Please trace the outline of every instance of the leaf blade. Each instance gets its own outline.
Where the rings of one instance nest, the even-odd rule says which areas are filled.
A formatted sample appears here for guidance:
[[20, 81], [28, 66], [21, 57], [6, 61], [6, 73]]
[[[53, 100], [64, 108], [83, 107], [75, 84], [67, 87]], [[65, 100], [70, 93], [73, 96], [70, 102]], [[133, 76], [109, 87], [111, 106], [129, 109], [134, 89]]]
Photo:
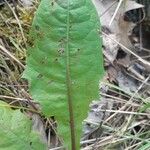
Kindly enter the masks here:
[[0, 117], [1, 115], [0, 122], [0, 138], [1, 136], [0, 145], [0, 149], [3, 150], [21, 150], [19, 149], [25, 150], [29, 149], [30, 150], [37, 150], [40, 148], [41, 150], [45, 150], [46, 149], [46, 145], [41, 142], [39, 136], [38, 138], [38, 134], [32, 131], [31, 128], [32, 124], [30, 120], [18, 110], [13, 110], [9, 107], [8, 107], [9, 105], [1, 101], [0, 100], [0, 104], [5, 105], [7, 106], [5, 107], [6, 106], [1, 107], [0, 112]]
[[[30, 81], [30, 91], [33, 98], [39, 102], [45, 115], [50, 116], [55, 116], [59, 123], [59, 132], [64, 138], [65, 142], [70, 148], [71, 138], [71, 132], [72, 134], [72, 144], [77, 146], [79, 149], [79, 141], [81, 134], [81, 123], [86, 116], [88, 106], [90, 101], [98, 96], [98, 86], [100, 77], [103, 73], [103, 61], [101, 51], [101, 42], [98, 33], [99, 23], [96, 11], [90, 0], [67, 0], [63, 1], [59, 0], [55, 1], [43, 0], [38, 10], [33, 23], [32, 34], [34, 41], [34, 47], [29, 51], [30, 55], [27, 59], [27, 67], [24, 74], [26, 78]], [[69, 126], [71, 126], [72, 132], [69, 131]], [[84, 107], [83, 111], [79, 106]], [[75, 140], [77, 141], [75, 145]]]

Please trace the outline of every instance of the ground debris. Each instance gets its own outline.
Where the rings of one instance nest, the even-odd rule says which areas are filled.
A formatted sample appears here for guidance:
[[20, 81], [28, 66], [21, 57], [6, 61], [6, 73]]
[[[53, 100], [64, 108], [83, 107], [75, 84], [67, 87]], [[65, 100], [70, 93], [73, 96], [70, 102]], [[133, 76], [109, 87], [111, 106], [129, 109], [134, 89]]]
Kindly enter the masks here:
[[[136, 150], [142, 147], [143, 140], [149, 140], [149, 134], [148, 134], [150, 127], [150, 110], [149, 112], [150, 82], [149, 78], [150, 70], [150, 66], [137, 59], [136, 55], [150, 63], [150, 46], [148, 41], [150, 37], [150, 24], [145, 17], [148, 14], [145, 14], [144, 5], [131, 0], [123, 1], [118, 10], [117, 9], [119, 2], [111, 0], [103, 0], [101, 1], [97, 0], [93, 0], [98, 12], [100, 19], [101, 19], [103, 39], [103, 51], [105, 63], [106, 75], [104, 80], [100, 84], [100, 94], [101, 96], [100, 101], [95, 102], [95, 100], [91, 106], [90, 111], [88, 116], [85, 120], [84, 130], [83, 141], [90, 141], [88, 142], [83, 142], [83, 150], [90, 149], [94, 149], [107, 150], [111, 149], [120, 150], [131, 149]], [[138, 139], [134, 139], [133, 136], [139, 137]], [[140, 137], [144, 134], [144, 138]], [[97, 140], [92, 142], [95, 138]], [[127, 52], [126, 49], [130, 49]], [[98, 130], [100, 134], [97, 134]], [[113, 16], [115, 18], [112, 20]], [[119, 46], [123, 45], [124, 47]]]

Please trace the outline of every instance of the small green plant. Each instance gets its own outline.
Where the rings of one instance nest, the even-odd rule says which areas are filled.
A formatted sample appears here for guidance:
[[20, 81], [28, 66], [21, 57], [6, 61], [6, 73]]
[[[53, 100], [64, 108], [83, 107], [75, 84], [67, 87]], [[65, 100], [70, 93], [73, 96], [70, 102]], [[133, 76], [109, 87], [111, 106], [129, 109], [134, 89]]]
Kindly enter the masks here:
[[81, 135], [82, 125], [82, 121], [86, 117], [90, 101], [98, 97], [98, 87], [99, 81], [103, 73], [103, 62], [101, 48], [101, 42], [98, 31], [100, 27], [96, 11], [93, 4], [90, 0], [50, 0], [42, 0], [34, 18], [31, 35], [35, 45], [30, 49], [28, 58], [27, 59], [27, 65], [24, 77], [27, 78], [30, 84], [30, 92], [33, 98], [41, 104], [42, 111], [47, 117], [54, 116], [58, 123], [58, 132], [64, 138], [65, 146], [73, 150], [79, 149], [79, 143]]

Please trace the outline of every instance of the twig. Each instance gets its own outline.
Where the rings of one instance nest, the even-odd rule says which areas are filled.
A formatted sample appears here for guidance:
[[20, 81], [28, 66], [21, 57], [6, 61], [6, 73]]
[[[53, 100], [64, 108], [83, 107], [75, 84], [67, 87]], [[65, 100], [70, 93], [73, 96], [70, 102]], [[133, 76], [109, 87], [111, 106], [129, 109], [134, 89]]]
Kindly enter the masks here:
[[8, 96], [4, 95], [0, 95], [0, 98], [10, 99], [20, 101], [29, 101], [26, 99], [15, 97]]
[[14, 56], [4, 47], [1, 45], [0, 44], [0, 49], [4, 52], [11, 58], [14, 60], [20, 65], [24, 68], [26, 67]]
[[120, 0], [115, 11], [111, 20], [110, 21], [109, 25], [110, 27], [112, 23], [117, 14], [120, 7], [123, 1], [124, 0]]
[[108, 110], [100, 109], [100, 111], [105, 112], [106, 111], [107, 112], [111, 112], [115, 113], [119, 114], [117, 113], [126, 114], [139, 115], [146, 116], [150, 116], [150, 114], [146, 113], [132, 112], [127, 111], [115, 110]]

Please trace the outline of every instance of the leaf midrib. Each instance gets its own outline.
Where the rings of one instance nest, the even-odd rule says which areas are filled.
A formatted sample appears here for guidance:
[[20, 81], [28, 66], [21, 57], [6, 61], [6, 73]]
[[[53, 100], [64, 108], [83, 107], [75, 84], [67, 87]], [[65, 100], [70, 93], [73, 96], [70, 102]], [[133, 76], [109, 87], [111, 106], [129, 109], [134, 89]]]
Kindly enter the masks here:
[[69, 16], [70, 6], [69, 8], [70, 4], [70, 0], [67, 0], [67, 31], [66, 36], [67, 40], [66, 47], [66, 75], [67, 91], [68, 104], [69, 112], [70, 128], [71, 134], [71, 138], [72, 150], [76, 150], [75, 132], [74, 121], [73, 105], [72, 102], [71, 83], [70, 68], [70, 62], [69, 47], [69, 31], [70, 27], [69, 29], [70, 25], [70, 14]]

